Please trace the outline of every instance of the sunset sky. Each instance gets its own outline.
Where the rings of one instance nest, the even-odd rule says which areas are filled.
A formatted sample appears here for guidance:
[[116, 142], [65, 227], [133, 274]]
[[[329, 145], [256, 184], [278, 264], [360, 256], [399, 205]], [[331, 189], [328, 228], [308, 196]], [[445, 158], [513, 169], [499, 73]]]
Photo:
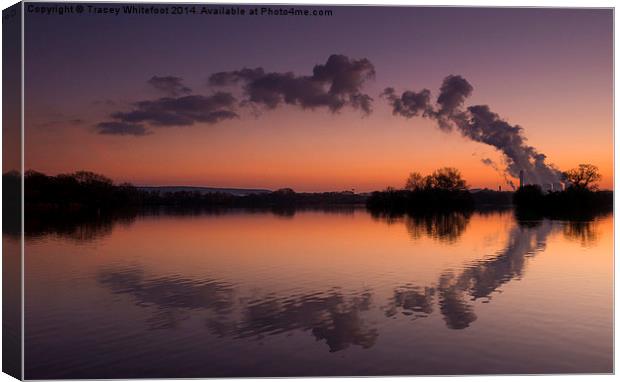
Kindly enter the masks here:
[[[290, 187], [298, 191], [354, 190], [369, 191], [391, 186], [402, 187], [409, 171], [429, 172], [445, 165], [459, 168], [471, 187], [508, 188], [500, 173], [482, 162], [486, 157], [501, 165], [503, 156], [491, 146], [469, 140], [456, 131], [444, 132], [431, 119], [396, 116], [382, 93], [387, 86], [397, 91], [429, 89], [434, 100], [446, 75], [462, 75], [474, 88], [465, 105], [487, 105], [507, 122], [521, 126], [528, 144], [547, 156], [547, 161], [563, 171], [585, 162], [598, 166], [602, 174], [601, 188], [613, 188], [612, 10], [431, 8], [329, 7], [334, 15], [320, 17], [270, 16], [42, 15], [25, 13], [25, 168], [55, 174], [85, 169], [104, 174], [119, 182], [129, 181], [137, 185], [182, 185], [266, 188]], [[272, 108], [264, 103], [248, 102], [241, 81], [221, 87], [208, 80], [213, 73], [262, 68], [267, 73], [295, 73], [289, 76], [312, 76], [315, 65], [325, 65], [332, 54], [346, 55], [352, 62], [370, 62], [376, 76], [363, 82], [360, 92], [373, 98], [371, 114], [349, 103], [332, 112], [321, 99], [314, 108], [280, 102]], [[169, 101], [196, 95], [209, 99], [218, 91], [230, 92], [238, 102], [224, 108], [238, 116], [231, 119], [218, 114], [182, 121], [182, 126], [145, 117], [166, 96]], [[177, 83], [150, 81], [154, 77], [177, 77]]]

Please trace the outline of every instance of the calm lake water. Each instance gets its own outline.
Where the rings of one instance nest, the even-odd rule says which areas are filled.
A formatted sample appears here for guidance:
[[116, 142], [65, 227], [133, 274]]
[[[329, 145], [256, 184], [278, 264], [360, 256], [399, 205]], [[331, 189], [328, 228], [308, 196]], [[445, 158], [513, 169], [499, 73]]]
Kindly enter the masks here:
[[516, 222], [512, 211], [424, 217], [380, 218], [361, 209], [342, 211], [304, 211], [286, 214], [241, 211], [216, 214], [152, 214], [110, 221], [67, 225], [30, 235], [26, 242], [25, 275], [25, 376], [30, 379], [78, 378], [265, 376], [506, 373], [612, 373], [613, 218], [609, 214], [591, 222], [543, 221]]

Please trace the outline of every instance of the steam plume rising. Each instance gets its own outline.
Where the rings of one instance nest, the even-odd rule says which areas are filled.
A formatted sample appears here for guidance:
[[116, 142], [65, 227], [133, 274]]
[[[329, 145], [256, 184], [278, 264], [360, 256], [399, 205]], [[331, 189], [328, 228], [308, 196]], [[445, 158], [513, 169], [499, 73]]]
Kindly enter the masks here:
[[[522, 169], [528, 183], [540, 184], [555, 183], [561, 181], [560, 172], [552, 166], [545, 162], [546, 156], [527, 144], [524, 136], [522, 127], [508, 123], [486, 105], [475, 105], [464, 108], [465, 100], [471, 95], [473, 88], [466, 79], [457, 75], [450, 75], [444, 79], [435, 106], [430, 102], [430, 90], [424, 88], [421, 92], [405, 91], [399, 97], [393, 88], [386, 88], [382, 94], [388, 101], [392, 108], [394, 115], [400, 115], [409, 118], [420, 116], [435, 120], [441, 130], [446, 131], [458, 130], [464, 137], [492, 146], [503, 154], [506, 165], [504, 173], [516, 179]], [[514, 187], [508, 178], [507, 183]]]

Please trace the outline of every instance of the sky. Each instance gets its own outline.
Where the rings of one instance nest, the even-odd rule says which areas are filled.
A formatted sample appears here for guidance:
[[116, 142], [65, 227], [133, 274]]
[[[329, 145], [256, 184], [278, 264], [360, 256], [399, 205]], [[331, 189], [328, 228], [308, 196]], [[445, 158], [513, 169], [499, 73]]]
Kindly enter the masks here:
[[[564, 171], [585, 162], [598, 166], [602, 174], [601, 189], [613, 189], [612, 11], [608, 9], [570, 9], [322, 7], [334, 11], [332, 16], [257, 16], [82, 14], [46, 15], [25, 12], [25, 168], [53, 174], [85, 170], [101, 173], [116, 181], [144, 185], [184, 185], [275, 189], [289, 186], [297, 191], [352, 190], [361, 192], [402, 186], [411, 171], [427, 174], [443, 166], [457, 167], [472, 188], [508, 189], [505, 170], [512, 160], [486, 139], [473, 139], [457, 126], [438, 128], [442, 104], [436, 102], [446, 76], [461, 76], [472, 88], [455, 110], [470, 112], [469, 106], [486, 104], [501, 124], [524, 140], [520, 146], [545, 154], [545, 165]], [[399, 101], [404, 91], [428, 90], [432, 111], [425, 117], [395, 111], [394, 99], [382, 94], [390, 86]]]

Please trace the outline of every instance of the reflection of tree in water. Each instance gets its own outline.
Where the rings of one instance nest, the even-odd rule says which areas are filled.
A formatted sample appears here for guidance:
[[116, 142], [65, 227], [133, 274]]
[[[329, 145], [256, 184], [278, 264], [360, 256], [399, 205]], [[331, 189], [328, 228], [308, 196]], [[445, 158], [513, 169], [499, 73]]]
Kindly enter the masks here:
[[[547, 237], [555, 227], [549, 220], [534, 226], [516, 226], [510, 231], [508, 245], [494, 257], [475, 262], [466, 267], [459, 275], [451, 271], [446, 271], [440, 276], [436, 290], [431, 288], [425, 288], [424, 296], [415, 289], [409, 286], [410, 298], [398, 297], [403, 295], [403, 288], [397, 288], [394, 295], [393, 301], [409, 301], [408, 305], [404, 303], [394, 303], [386, 311], [386, 315], [394, 315], [399, 310], [403, 311], [412, 310], [411, 306], [418, 306], [430, 305], [436, 292], [440, 310], [448, 327], [454, 329], [464, 329], [477, 319], [473, 306], [468, 302], [483, 298], [490, 300], [492, 293], [505, 283], [522, 277], [527, 257], [531, 256], [544, 249]], [[433, 310], [428, 306], [426, 311], [429, 313]]]
[[470, 220], [471, 212], [467, 211], [444, 211], [443, 212], [416, 214], [399, 214], [375, 212], [370, 213], [373, 219], [389, 224], [404, 223], [407, 230], [412, 239], [418, 239], [424, 236], [449, 244], [456, 242], [461, 235], [465, 232]]
[[454, 243], [464, 232], [469, 222], [471, 214], [460, 212], [448, 212], [440, 214], [410, 215], [405, 215], [404, 222], [408, 232], [413, 239], [417, 239], [424, 235], [442, 242], [449, 243]]
[[569, 221], [564, 223], [563, 230], [564, 237], [568, 239], [568, 240], [577, 241], [581, 244], [581, 246], [587, 247], [595, 245], [599, 237], [599, 233], [595, 223], [588, 221]]
[[32, 239], [50, 235], [56, 236], [78, 242], [86, 242], [95, 240], [109, 235], [112, 231], [115, 225], [129, 225], [133, 223], [138, 215], [136, 211], [130, 210], [125, 211], [116, 211], [112, 213], [83, 213], [67, 214], [51, 212], [41, 213], [26, 213], [25, 226], [25, 235], [26, 239]]
[[[300, 211], [317, 211], [328, 214], [335, 214], [352, 215], [358, 208], [347, 206], [342, 207], [336, 206], [325, 208], [256, 208], [251, 209], [243, 208], [206, 208], [174, 206], [148, 208], [120, 210], [119, 209], [104, 211], [95, 210], [67, 212], [62, 212], [52, 209], [48, 210], [26, 211], [25, 227], [25, 235], [27, 239], [34, 239], [51, 235], [79, 242], [88, 242], [108, 236], [113, 230], [116, 225], [131, 225], [138, 217], [150, 217], [167, 216], [178, 218], [204, 216], [219, 216], [241, 214], [269, 214], [276, 217], [289, 219], [294, 217]], [[15, 223], [7, 225], [5, 232], [19, 238], [21, 231], [20, 219]]]
[[214, 314], [207, 319], [207, 327], [213, 333], [219, 336], [231, 336], [235, 338], [260, 338], [265, 335], [274, 335], [299, 330], [310, 331], [317, 340], [325, 340], [332, 352], [345, 349], [351, 345], [357, 345], [366, 348], [373, 346], [378, 335], [377, 330], [368, 326], [361, 316], [361, 312], [368, 311], [371, 305], [371, 293], [366, 291], [348, 298], [338, 290], [334, 289], [327, 292], [285, 297], [269, 296], [251, 300], [240, 300], [240, 319], [236, 320], [234, 314], [235, 303], [233, 286], [223, 282], [212, 280], [199, 281], [175, 276], [151, 278], [145, 277], [144, 272], [138, 268], [133, 267], [124, 269], [111, 269], [100, 272], [97, 278], [99, 283], [111, 289], [112, 293], [130, 295], [138, 306], [155, 308], [155, 312], [148, 320], [149, 329], [162, 329], [176, 327], [181, 320], [188, 319], [191, 310], [205, 310]]

